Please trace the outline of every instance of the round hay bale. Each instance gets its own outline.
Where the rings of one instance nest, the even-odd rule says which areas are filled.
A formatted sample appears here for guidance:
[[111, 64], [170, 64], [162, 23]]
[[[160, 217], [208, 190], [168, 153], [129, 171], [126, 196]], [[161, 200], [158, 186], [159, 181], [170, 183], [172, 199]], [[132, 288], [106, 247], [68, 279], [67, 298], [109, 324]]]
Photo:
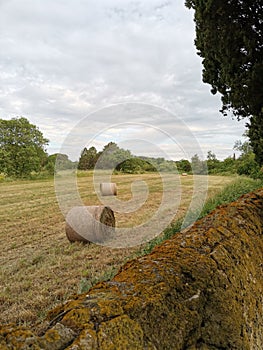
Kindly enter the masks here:
[[110, 207], [104, 206], [78, 206], [72, 208], [68, 213], [66, 219], [66, 226], [65, 228], [67, 237], [70, 242], [74, 242], [76, 241], [88, 243], [92, 242], [96, 243], [97, 242], [101, 243], [109, 239], [113, 236], [115, 229], [115, 220], [114, 213]]
[[102, 196], [116, 196], [117, 194], [117, 188], [116, 183], [100, 183], [100, 191]]
[[189, 174], [185, 173], [182, 173], [182, 176], [187, 176]]

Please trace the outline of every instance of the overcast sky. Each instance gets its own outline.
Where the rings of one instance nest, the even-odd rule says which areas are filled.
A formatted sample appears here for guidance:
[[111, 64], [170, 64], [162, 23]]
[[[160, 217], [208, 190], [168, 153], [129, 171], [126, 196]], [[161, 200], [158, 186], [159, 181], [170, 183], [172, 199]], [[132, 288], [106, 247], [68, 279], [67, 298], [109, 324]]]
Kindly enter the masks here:
[[[197, 144], [206, 156], [207, 150], [212, 150], [220, 160], [232, 155], [234, 142], [243, 135], [245, 123], [223, 117], [220, 113], [220, 97], [211, 95], [209, 85], [203, 84], [201, 79], [202, 69], [201, 60], [196, 54], [194, 43], [195, 32], [192, 12], [184, 7], [184, 1], [146, 0], [140, 1], [112, 0], [0, 0], [0, 118], [8, 119], [18, 116], [24, 116], [37, 125], [50, 142], [47, 152], [52, 153], [66, 150], [72, 159], [77, 159], [82, 148], [87, 145], [94, 145], [99, 149], [108, 142], [114, 141], [128, 147], [130, 141], [132, 150], [150, 156], [150, 149], [160, 149], [174, 159], [199, 150]], [[190, 151], [191, 138], [194, 138]]]

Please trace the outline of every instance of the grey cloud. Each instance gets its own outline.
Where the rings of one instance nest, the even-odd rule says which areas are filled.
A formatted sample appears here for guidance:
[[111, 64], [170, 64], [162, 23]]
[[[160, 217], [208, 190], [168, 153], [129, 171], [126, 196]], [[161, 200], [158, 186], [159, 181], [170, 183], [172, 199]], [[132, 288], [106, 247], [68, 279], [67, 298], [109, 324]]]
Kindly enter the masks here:
[[[226, 132], [231, 126], [231, 120], [221, 122], [219, 98], [210, 94], [209, 87], [201, 83], [201, 61], [196, 55], [193, 43], [194, 37], [194, 26], [191, 12], [184, 8], [183, 3], [157, 0], [132, 1], [114, 0], [81, 0], [73, 1], [12, 0], [0, 3], [0, 43], [1, 47], [0, 62], [0, 112], [3, 117], [11, 117], [15, 115], [24, 115], [41, 127], [44, 133], [51, 141], [51, 150], [60, 144], [76, 123], [93, 111], [113, 103], [124, 102], [144, 102], [162, 107], [172, 111], [175, 116], [181, 117], [194, 132], [200, 143], [211, 144], [211, 148], [226, 140], [224, 146], [227, 151], [236, 134], [240, 133], [243, 125], [235, 126], [233, 133]], [[173, 116], [168, 114], [164, 117], [156, 117], [140, 114], [135, 121], [151, 123], [160, 128], [175, 130], [176, 123]], [[95, 120], [90, 119], [90, 133], [95, 132], [107, 125], [126, 120], [129, 116], [117, 116], [108, 112], [104, 123], [102, 116]]]

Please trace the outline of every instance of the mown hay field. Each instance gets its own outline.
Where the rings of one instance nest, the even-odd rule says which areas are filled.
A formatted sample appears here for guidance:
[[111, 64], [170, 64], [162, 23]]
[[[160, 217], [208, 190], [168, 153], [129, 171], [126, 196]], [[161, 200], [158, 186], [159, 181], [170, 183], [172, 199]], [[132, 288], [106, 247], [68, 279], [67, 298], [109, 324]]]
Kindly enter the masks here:
[[[0, 184], [0, 234], [1, 244], [0, 267], [0, 323], [12, 323], [34, 325], [43, 320], [48, 310], [67, 299], [73, 294], [80, 292], [84, 284], [91, 284], [98, 279], [107, 277], [138, 251], [139, 247], [116, 249], [94, 244], [70, 243], [67, 239], [65, 233], [65, 221], [57, 202], [53, 179], [44, 180], [4, 182]], [[132, 198], [131, 183], [136, 180], [142, 180], [147, 183], [149, 190], [148, 198], [142, 208], [135, 213], [121, 214], [116, 213], [116, 222], [118, 227], [129, 227], [140, 224], [153, 213], [161, 202], [162, 192], [162, 184], [159, 174], [152, 173], [139, 175], [113, 175], [112, 182], [117, 183], [118, 193], [117, 198], [125, 201]], [[92, 173], [83, 174], [78, 179], [78, 186], [83, 202], [87, 205], [97, 205], [101, 204], [93, 186], [93, 180]], [[180, 179], [182, 195], [179, 209], [174, 219], [175, 220], [185, 213], [191, 200], [193, 191], [193, 179], [191, 175]], [[227, 184], [234, 181], [237, 177], [215, 176], [209, 176], [208, 196], [212, 195], [219, 191]]]

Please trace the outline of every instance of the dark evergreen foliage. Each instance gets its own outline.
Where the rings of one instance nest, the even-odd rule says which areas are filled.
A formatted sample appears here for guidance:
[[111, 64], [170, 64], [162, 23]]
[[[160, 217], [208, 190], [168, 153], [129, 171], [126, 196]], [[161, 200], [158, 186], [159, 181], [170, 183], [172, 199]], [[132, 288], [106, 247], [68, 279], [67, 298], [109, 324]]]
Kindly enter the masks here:
[[245, 117], [251, 118], [249, 125], [249, 134], [256, 158], [259, 163], [263, 164], [263, 157], [262, 153], [263, 145], [263, 45], [263, 7], [262, 0], [186, 0], [185, 4], [188, 8], [192, 8], [195, 12], [196, 34], [195, 44], [199, 54], [203, 59], [203, 81], [210, 84], [212, 87], [211, 92], [214, 94], [218, 92], [222, 95], [222, 113], [226, 115], [228, 110], [231, 110], [238, 119]]

